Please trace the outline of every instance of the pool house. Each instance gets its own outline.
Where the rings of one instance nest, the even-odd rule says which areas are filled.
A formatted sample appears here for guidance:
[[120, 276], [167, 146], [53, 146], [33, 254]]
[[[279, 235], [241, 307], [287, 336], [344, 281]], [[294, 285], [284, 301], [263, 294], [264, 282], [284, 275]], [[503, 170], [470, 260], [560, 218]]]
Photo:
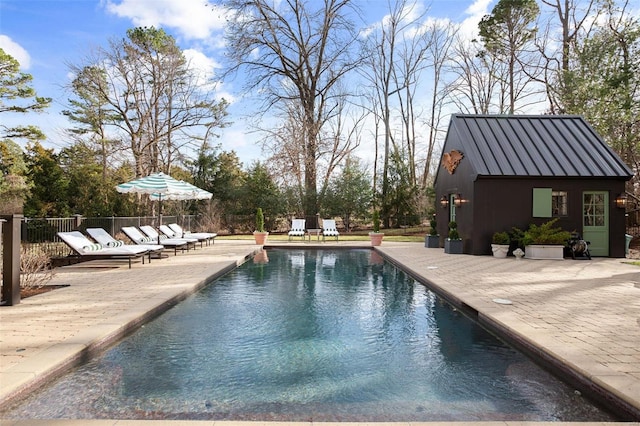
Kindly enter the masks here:
[[524, 230], [532, 223], [539, 225], [554, 218], [558, 219], [556, 225], [570, 232], [576, 231], [591, 242], [590, 251], [593, 256], [625, 257], [625, 184], [632, 176], [632, 171], [581, 116], [523, 115], [472, 115], [458, 114], [453, 116], [450, 122], [435, 183], [437, 201], [436, 218], [441, 247], [447, 235], [447, 226], [450, 221], [456, 221], [466, 254], [480, 255], [491, 254], [491, 239], [494, 232], [509, 231], [514, 227]]

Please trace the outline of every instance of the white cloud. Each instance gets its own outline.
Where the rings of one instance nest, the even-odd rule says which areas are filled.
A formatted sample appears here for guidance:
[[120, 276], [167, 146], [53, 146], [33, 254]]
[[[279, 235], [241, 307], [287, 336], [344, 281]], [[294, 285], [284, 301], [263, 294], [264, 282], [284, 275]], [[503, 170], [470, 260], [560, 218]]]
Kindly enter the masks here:
[[465, 11], [466, 18], [460, 23], [460, 33], [463, 38], [470, 40], [478, 37], [478, 24], [484, 16], [490, 13], [489, 7], [493, 0], [475, 0]]
[[135, 26], [150, 26], [171, 28], [181, 36], [187, 39], [206, 39], [211, 37], [213, 33], [221, 31], [225, 24], [225, 14], [223, 9], [208, 4], [203, 0], [120, 0], [107, 0], [105, 4], [107, 11], [120, 17], [131, 19]]
[[490, 4], [491, 4], [493, 0], [475, 0], [465, 11], [466, 14], [472, 16], [478, 16], [482, 17], [484, 15], [488, 13], [488, 8]]
[[17, 43], [12, 40], [11, 38], [5, 35], [0, 35], [0, 47], [8, 54], [18, 61], [22, 70], [28, 70], [31, 65], [31, 59], [29, 53]]

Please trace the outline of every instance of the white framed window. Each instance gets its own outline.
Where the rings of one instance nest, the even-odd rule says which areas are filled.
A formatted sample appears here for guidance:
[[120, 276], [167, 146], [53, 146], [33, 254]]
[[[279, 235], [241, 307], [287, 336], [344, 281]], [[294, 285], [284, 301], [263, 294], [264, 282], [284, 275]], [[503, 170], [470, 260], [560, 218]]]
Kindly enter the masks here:
[[552, 217], [563, 217], [568, 215], [568, 206], [567, 208], [568, 200], [567, 191], [552, 191]]

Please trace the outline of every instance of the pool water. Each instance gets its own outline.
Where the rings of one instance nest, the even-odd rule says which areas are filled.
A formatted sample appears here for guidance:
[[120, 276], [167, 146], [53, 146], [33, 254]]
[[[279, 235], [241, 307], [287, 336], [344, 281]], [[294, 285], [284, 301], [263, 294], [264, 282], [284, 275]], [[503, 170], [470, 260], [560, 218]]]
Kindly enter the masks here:
[[432, 292], [370, 250], [269, 250], [218, 280], [142, 328], [94, 360], [73, 371], [3, 414], [2, 418], [218, 419], [222, 420], [335, 421], [606, 421], [615, 420], [451, 307]]

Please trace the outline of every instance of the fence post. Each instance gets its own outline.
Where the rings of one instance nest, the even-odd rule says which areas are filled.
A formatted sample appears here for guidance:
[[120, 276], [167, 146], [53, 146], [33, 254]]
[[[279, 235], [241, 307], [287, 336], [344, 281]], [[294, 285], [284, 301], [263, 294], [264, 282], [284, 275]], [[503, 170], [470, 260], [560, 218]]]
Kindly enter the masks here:
[[20, 253], [21, 231], [21, 222], [23, 218], [23, 214], [14, 214], [9, 216], [3, 216], [2, 228], [3, 228], [2, 236], [3, 248], [3, 270], [2, 297], [4, 304], [10, 306], [20, 304]]
[[75, 222], [75, 229], [79, 229], [82, 222], [82, 220], [83, 216], [80, 214], [74, 214]]

